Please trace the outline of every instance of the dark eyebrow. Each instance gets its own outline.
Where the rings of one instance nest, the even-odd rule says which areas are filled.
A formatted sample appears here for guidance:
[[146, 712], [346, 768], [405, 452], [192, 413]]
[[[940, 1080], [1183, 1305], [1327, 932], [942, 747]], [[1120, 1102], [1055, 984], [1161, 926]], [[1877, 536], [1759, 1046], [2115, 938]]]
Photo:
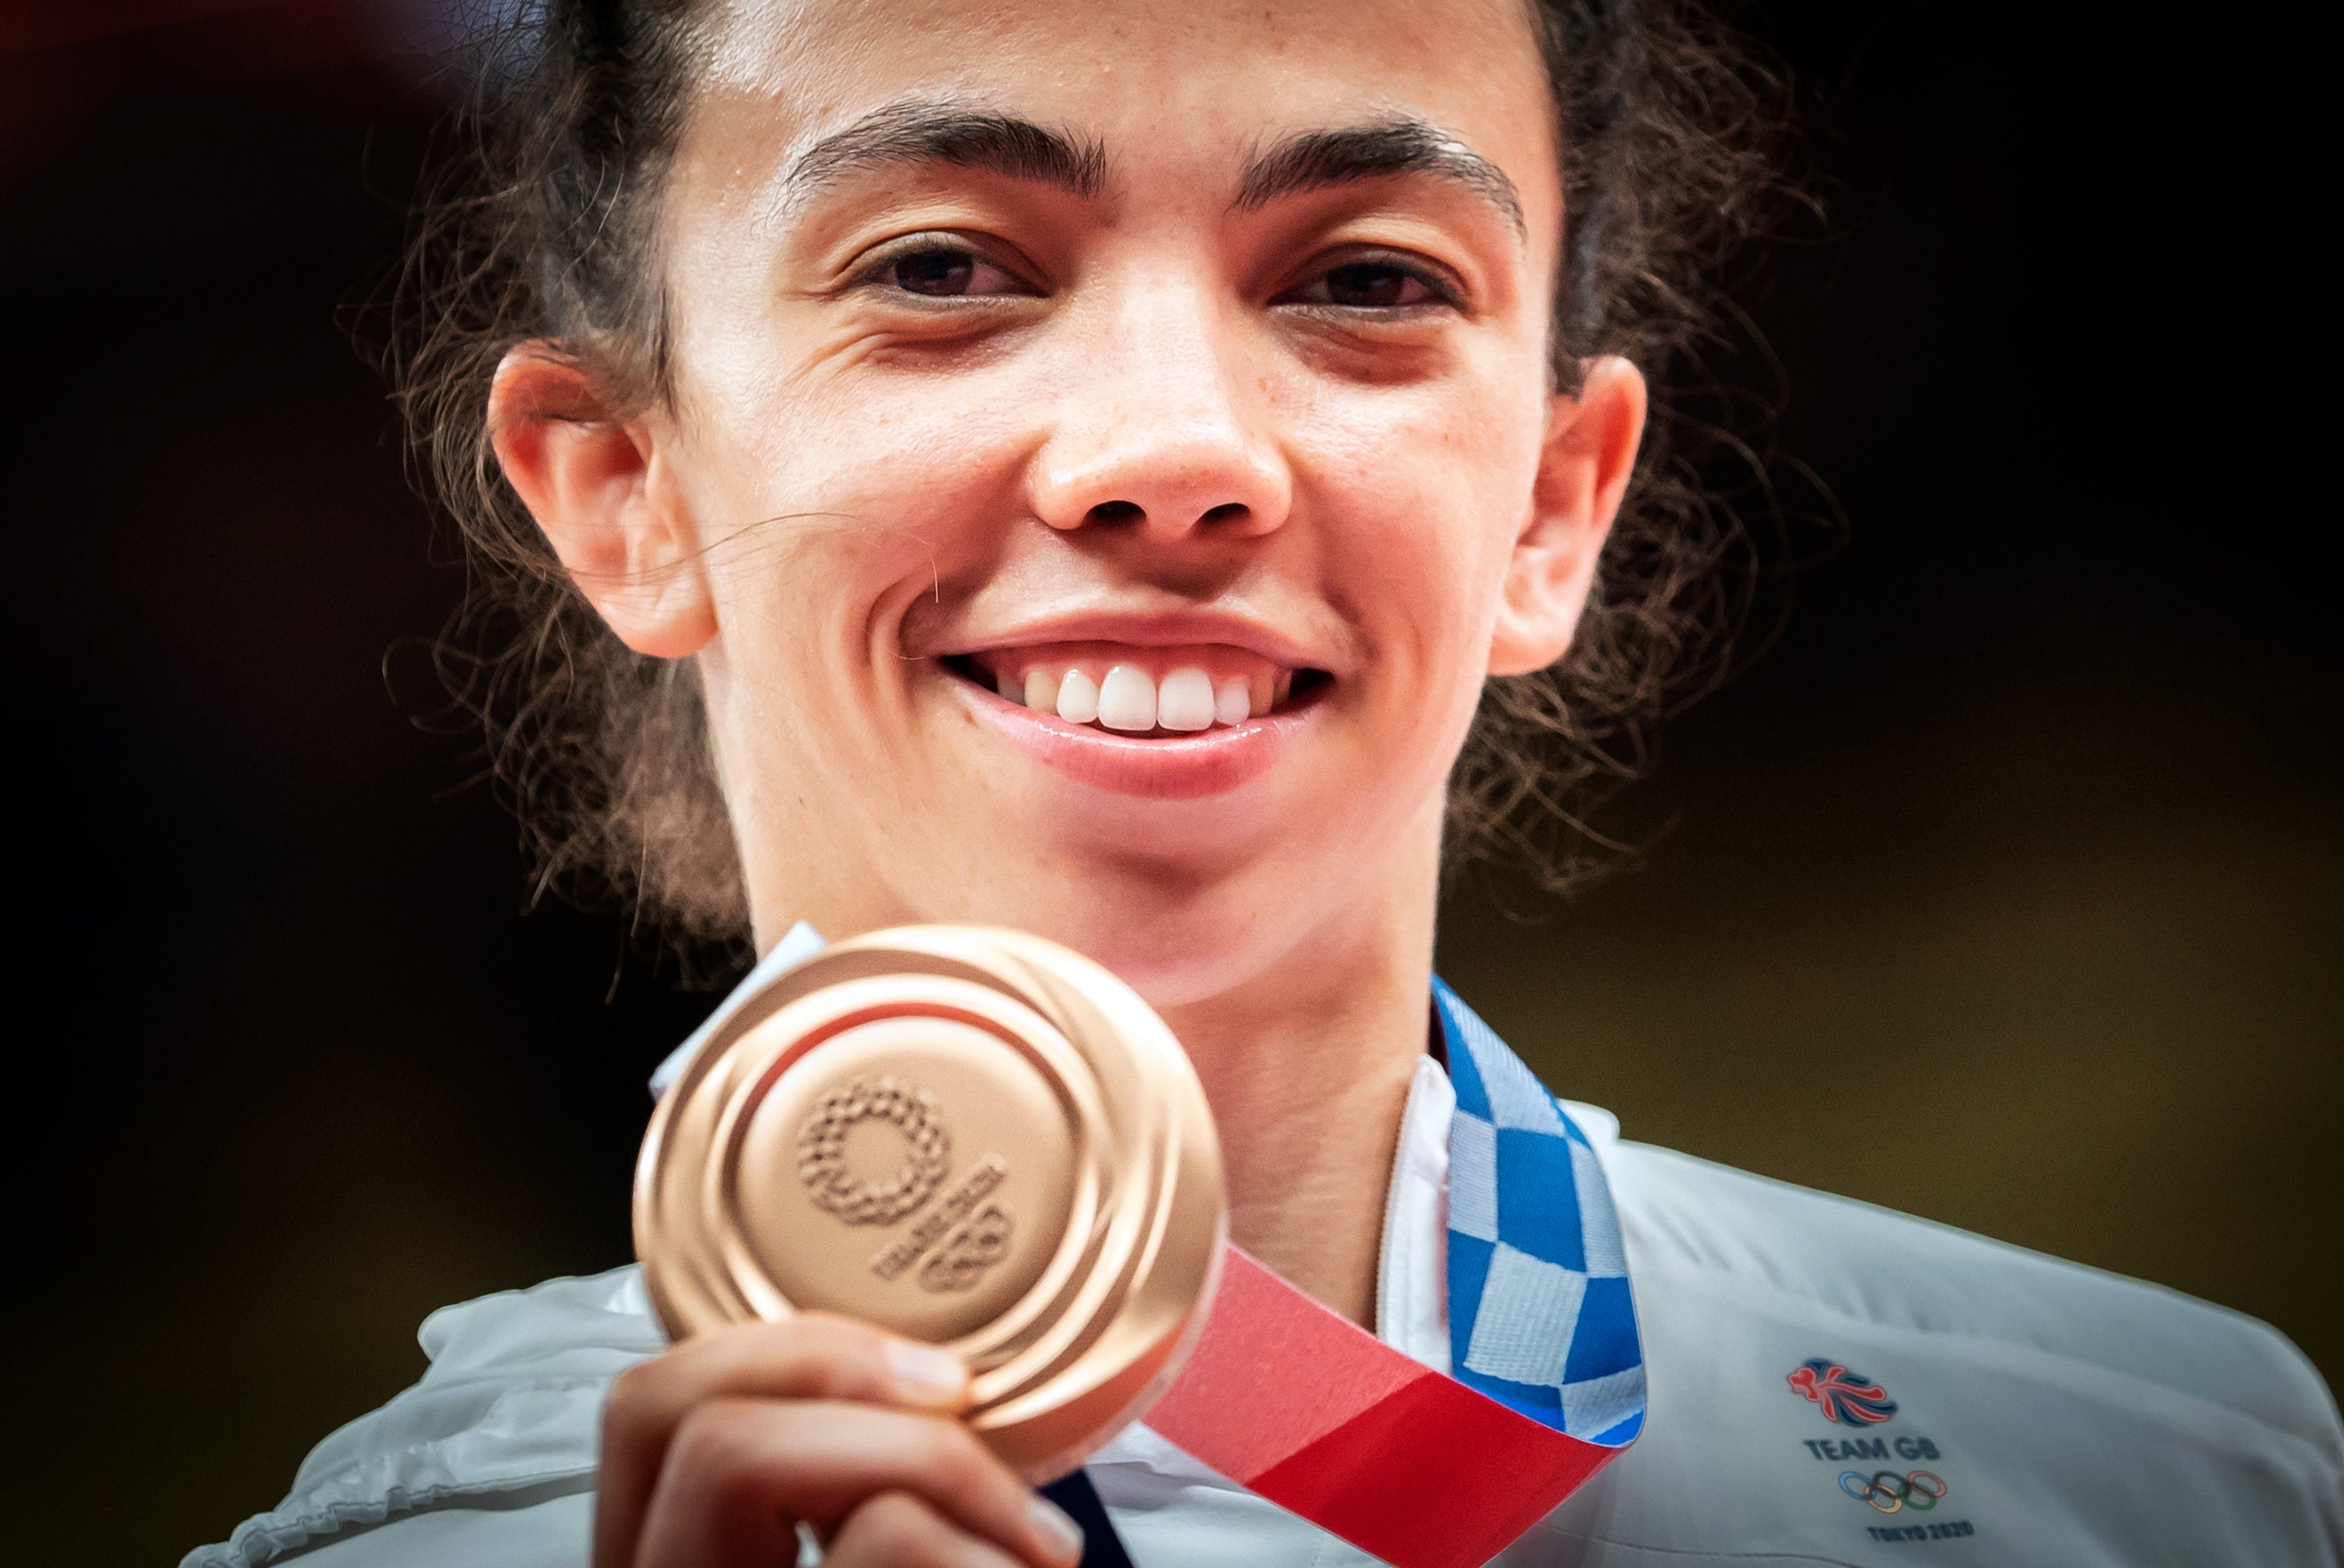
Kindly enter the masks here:
[[1513, 182], [1498, 167], [1434, 125], [1412, 117], [1303, 133], [1257, 154], [1246, 166], [1234, 209], [1254, 210], [1281, 196], [1342, 184], [1408, 175], [1429, 175], [1461, 185], [1497, 207], [1519, 235], [1526, 232], [1520, 198]]
[[1026, 120], [949, 101], [913, 99], [884, 106], [818, 142], [796, 158], [785, 179], [792, 203], [803, 201], [846, 175], [880, 165], [935, 164], [985, 170], [1009, 177], [1056, 187], [1079, 197], [1095, 197], [1104, 186], [1106, 158], [1096, 143], [1085, 144]]

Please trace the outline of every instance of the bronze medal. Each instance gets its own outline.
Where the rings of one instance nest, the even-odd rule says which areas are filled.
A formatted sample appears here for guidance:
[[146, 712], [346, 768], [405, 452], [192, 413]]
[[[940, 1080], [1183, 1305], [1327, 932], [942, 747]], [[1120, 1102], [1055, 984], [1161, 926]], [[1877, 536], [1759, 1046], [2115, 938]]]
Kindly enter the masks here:
[[850, 1315], [958, 1352], [975, 1373], [971, 1426], [1029, 1481], [1062, 1474], [1137, 1415], [1179, 1369], [1213, 1296], [1226, 1229], [1219, 1148], [1201, 1087], [1181, 1047], [1147, 1003], [1104, 968], [1055, 943], [1005, 929], [914, 926], [837, 944], [777, 976], [697, 1049], [652, 1116], [637, 1168], [632, 1224], [652, 1300], [671, 1337], [813, 1309]]

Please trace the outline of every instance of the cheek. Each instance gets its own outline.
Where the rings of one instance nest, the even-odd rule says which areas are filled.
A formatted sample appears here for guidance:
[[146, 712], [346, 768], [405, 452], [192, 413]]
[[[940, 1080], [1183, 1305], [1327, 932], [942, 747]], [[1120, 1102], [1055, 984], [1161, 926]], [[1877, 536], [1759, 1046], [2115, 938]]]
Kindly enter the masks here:
[[1477, 387], [1475, 396], [1460, 396], [1455, 386], [1330, 396], [1311, 424], [1305, 460], [1314, 511], [1322, 520], [1326, 592], [1366, 642], [1367, 674], [1348, 708], [1358, 729], [1339, 781], [1344, 804], [1322, 816], [1339, 836], [1402, 833], [1409, 814], [1443, 797], [1445, 781], [1476, 713], [1489, 663], [1493, 625], [1514, 541], [1528, 513], [1544, 424], [1514, 382]]
[[720, 492], [710, 497], [722, 520], [814, 514], [879, 528], [933, 528], [1014, 481], [1019, 434], [1015, 399], [989, 396], [982, 380], [951, 378], [873, 379], [849, 363], [793, 367], [740, 354], [736, 344], [729, 358], [697, 367], [687, 391], [697, 448]]
[[1529, 510], [1543, 427], [1531, 401], [1493, 378], [1490, 384], [1329, 394], [1313, 410], [1297, 457], [1328, 535], [1324, 547], [1350, 611], [1376, 640], [1378, 662], [1411, 663], [1420, 681], [1438, 678], [1430, 665], [1470, 664], [1466, 678], [1477, 683], [1507, 565]]
[[717, 602], [720, 629], [745, 674], [752, 660], [811, 657], [833, 663], [867, 663], [876, 652], [883, 605], [965, 570], [998, 544], [995, 523], [1017, 494], [1022, 433], [1006, 412], [1016, 401], [977, 395], [980, 389], [941, 381], [874, 388], [848, 369], [829, 366], [777, 370], [735, 350], [701, 361], [684, 389], [689, 440], [678, 469], [690, 474], [691, 499]]

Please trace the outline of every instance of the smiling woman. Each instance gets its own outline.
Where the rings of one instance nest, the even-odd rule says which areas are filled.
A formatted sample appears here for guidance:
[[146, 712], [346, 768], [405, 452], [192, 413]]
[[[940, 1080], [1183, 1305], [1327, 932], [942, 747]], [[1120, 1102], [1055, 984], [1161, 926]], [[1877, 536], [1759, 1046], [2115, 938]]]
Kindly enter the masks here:
[[[1713, 126], [1757, 123], [1752, 77], [1667, 8], [1423, 0], [1168, 7], [1119, 0], [638, 5], [551, 5], [480, 193], [440, 210], [418, 255], [432, 317], [405, 370], [409, 410], [522, 638], [482, 702], [555, 873], [597, 872], [689, 936], [747, 936], [763, 956], [739, 997], [869, 950], [810, 957], [822, 940], [938, 923], [1016, 928], [1078, 950], [1162, 1014], [1210, 1107], [1227, 1192], [1231, 1277], [1333, 1336], [1264, 1334], [1208, 1388], [1176, 1384], [1164, 1426], [1116, 1432], [1056, 1494], [1147, 1563], [1329, 1563], [1349, 1553], [1317, 1525], [1391, 1512], [1410, 1442], [1457, 1466], [1461, 1492], [1400, 1522], [1435, 1564], [1500, 1520], [1515, 1562], [1873, 1562], [1905, 1508], [2013, 1563], [2315, 1559], [2344, 1533], [2344, 1440], [2318, 1377], [2269, 1330], [2177, 1297], [1619, 1140], [1603, 1112], [1557, 1101], [1430, 969], [1443, 848], [1603, 765], [1597, 741], [1649, 712], [1713, 599], [1717, 533], [1651, 444], [1647, 384], [1700, 318], [1692, 285], [1767, 181]], [[1068, 1563], [1082, 1534], [975, 1435], [971, 1371], [952, 1351], [811, 1312], [662, 1340], [635, 1270], [450, 1309], [426, 1329], [436, 1365], [418, 1389], [321, 1445], [286, 1504], [195, 1563], [770, 1563], [817, 1550], [834, 1563]], [[1373, 1442], [1304, 1425], [1281, 1460], [1206, 1469], [1194, 1434], [1294, 1388], [1348, 1398], [1343, 1356], [1391, 1381]], [[1931, 1471], [1830, 1481], [1818, 1421], [1905, 1421]], [[1638, 1443], [1563, 1505], [1521, 1479], [1528, 1454], [1565, 1454], [1571, 1484]], [[931, 1133], [925, 1087], [874, 1077], [851, 1094]], [[1455, 1442], [1409, 1412], [1464, 1410]]]
[[[491, 37], [470, 159], [451, 162], [411, 255], [399, 380], [416, 439], [472, 548], [478, 598], [449, 665], [460, 699], [487, 723], [500, 777], [538, 847], [551, 885], [627, 903], [685, 946], [737, 941], [749, 914], [732, 832], [706, 743], [705, 695], [688, 666], [637, 654], [592, 612], [495, 466], [486, 409], [493, 366], [519, 342], [555, 344], [613, 408], [648, 407], [672, 386], [675, 320], [660, 259], [675, 252], [661, 221], [689, 103], [728, 72], [757, 72], [744, 40], [785, 26], [747, 7], [569, 5], [549, 6], [542, 25]], [[1782, 114], [1767, 80], [1719, 29], [1664, 5], [1614, 17], [1606, 7], [1556, 3], [1531, 7], [1528, 35], [1512, 5], [1470, 8], [1538, 47], [1547, 90], [1524, 128], [1558, 133], [1573, 212], [1537, 289], [1552, 297], [1548, 361], [1562, 389], [1599, 350], [1663, 373], [1708, 319], [1704, 278], [1775, 203], [1770, 149]], [[1587, 864], [1586, 841], [1546, 829], [1582, 782], [1632, 769], [1637, 729], [1721, 654], [1735, 594], [1715, 567], [1733, 549], [1733, 521], [1702, 497], [1678, 421], [1663, 417], [1646, 430], [1629, 502], [1613, 524], [1602, 576], [1563, 663], [1490, 683], [1450, 787], [1449, 854], [1529, 854], [1556, 881]], [[952, 92], [923, 89], [803, 134], [763, 211], [791, 215], [850, 174], [883, 182], [949, 168], [1055, 190], [1095, 204], [1109, 193], [1108, 153], [1097, 137], [1005, 112], [999, 78], [970, 68]], [[1293, 125], [1273, 147], [1254, 126], [1224, 179], [1222, 217], [1256, 213], [1273, 200], [1409, 178], [1478, 196], [1529, 240], [1521, 196], [1504, 169], [1432, 121], [1367, 91], [1332, 125]], [[1005, 235], [963, 231], [902, 231], [861, 257], [857, 283], [886, 282], [902, 298], [953, 299], [963, 321], [980, 301], [1046, 296], [1053, 286]], [[1389, 312], [1457, 307], [1455, 280], [1421, 250], [1367, 246], [1292, 285], [1287, 305]], [[853, 25], [940, 40], [986, 21], [855, 12]], [[782, 497], [742, 545], [831, 522], [802, 497]], [[1126, 92], [1151, 66], [1106, 55], [1091, 64], [1104, 90]], [[1275, 39], [1258, 71], [1273, 98], [1288, 88]], [[1384, 37], [1396, 46], [1439, 30], [1421, 12]], [[1209, 47], [1230, 38], [1202, 15], [1192, 25]], [[1271, 31], [1301, 35], [1296, 14]]]

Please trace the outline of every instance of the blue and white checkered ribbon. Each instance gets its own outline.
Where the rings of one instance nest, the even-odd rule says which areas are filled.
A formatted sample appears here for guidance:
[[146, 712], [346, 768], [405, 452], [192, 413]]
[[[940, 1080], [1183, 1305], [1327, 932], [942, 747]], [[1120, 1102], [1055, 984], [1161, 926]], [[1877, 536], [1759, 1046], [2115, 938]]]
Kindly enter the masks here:
[[1618, 1220], [1596, 1154], [1584, 1133], [1509, 1047], [1443, 982], [1433, 985], [1458, 1105], [1450, 1133], [1448, 1279], [1452, 1374], [1464, 1383], [1567, 1435], [1608, 1447], [1625, 1445], [1640, 1431], [1645, 1407], [1644, 1371]]

